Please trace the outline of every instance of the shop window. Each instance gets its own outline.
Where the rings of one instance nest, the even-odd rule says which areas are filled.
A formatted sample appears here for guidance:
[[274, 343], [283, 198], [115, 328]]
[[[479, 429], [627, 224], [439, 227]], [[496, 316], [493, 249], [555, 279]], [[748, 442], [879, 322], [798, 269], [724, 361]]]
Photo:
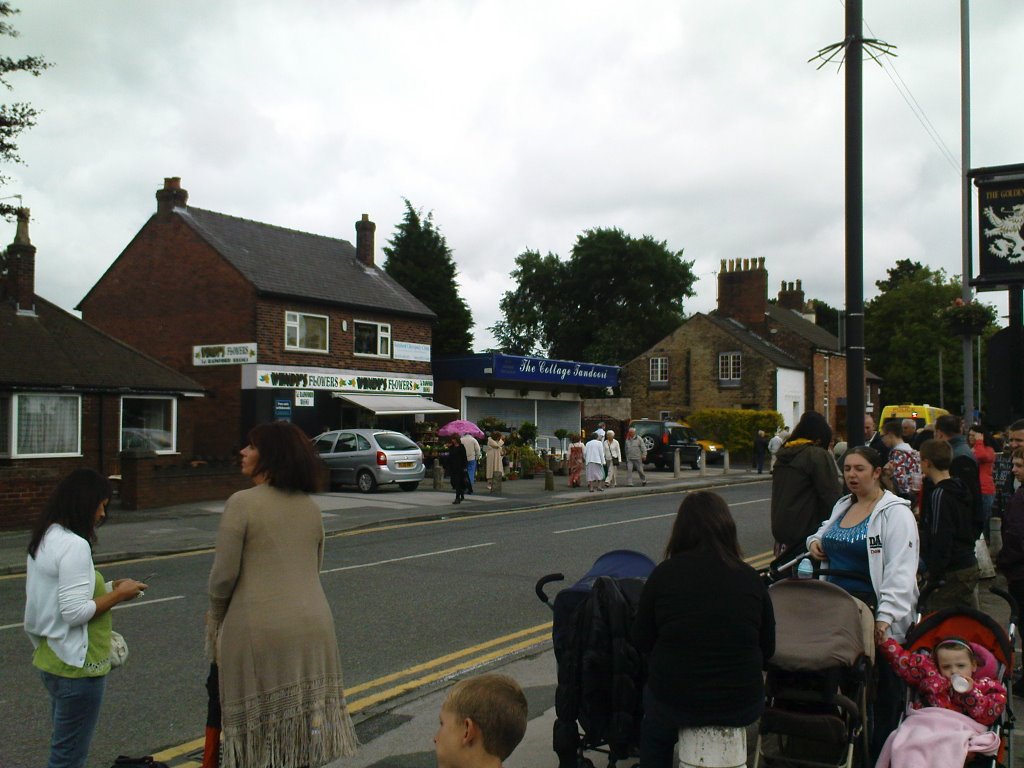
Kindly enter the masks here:
[[324, 316], [292, 312], [285, 312], [285, 349], [290, 350], [314, 352], [328, 352], [328, 317]]
[[81, 399], [79, 395], [27, 394], [16, 394], [10, 398], [7, 418], [0, 418], [0, 422], [9, 424], [8, 450], [10, 456], [23, 458], [34, 457], [76, 456], [81, 454]]
[[354, 325], [354, 351], [355, 355], [386, 357], [391, 357], [391, 325], [387, 324], [355, 320]]
[[650, 370], [649, 379], [652, 384], [664, 383], [668, 383], [668, 357], [653, 357], [649, 359]]
[[144, 450], [159, 453], [176, 453], [176, 399], [171, 397], [123, 397], [121, 401], [121, 417], [120, 450]]
[[741, 378], [742, 359], [740, 351], [728, 352], [719, 354], [719, 385], [723, 387], [739, 387]]

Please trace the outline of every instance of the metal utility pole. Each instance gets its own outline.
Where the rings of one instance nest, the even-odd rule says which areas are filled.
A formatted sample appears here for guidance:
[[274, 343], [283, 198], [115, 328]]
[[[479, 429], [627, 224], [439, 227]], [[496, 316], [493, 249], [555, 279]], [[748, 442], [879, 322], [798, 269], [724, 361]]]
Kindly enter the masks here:
[[862, 33], [862, 0], [846, 0], [845, 28], [845, 126], [846, 132], [845, 147], [846, 265], [846, 300], [847, 428], [847, 439], [851, 445], [863, 443], [865, 408], [865, 372], [863, 270], [863, 130], [862, 125], [863, 105], [862, 70], [863, 38]]
[[[965, 303], [972, 300], [970, 281], [972, 274], [972, 216], [971, 183], [968, 173], [971, 167], [970, 145], [971, 141], [970, 124], [970, 46], [969, 23], [969, 0], [960, 0], [961, 56], [961, 168], [962, 211], [962, 298]], [[973, 361], [973, 339], [970, 335], [962, 337], [963, 366], [964, 418], [969, 425], [975, 421]], [[979, 336], [979, 356], [981, 342]]]

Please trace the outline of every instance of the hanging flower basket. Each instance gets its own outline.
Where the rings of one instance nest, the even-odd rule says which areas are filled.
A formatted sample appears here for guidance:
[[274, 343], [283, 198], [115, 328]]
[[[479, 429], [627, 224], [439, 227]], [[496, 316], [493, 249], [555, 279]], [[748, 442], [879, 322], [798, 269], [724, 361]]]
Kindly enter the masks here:
[[976, 301], [965, 301], [958, 297], [949, 305], [939, 310], [937, 316], [950, 334], [960, 336], [977, 336], [984, 332], [986, 328], [995, 323], [995, 310], [989, 305]]

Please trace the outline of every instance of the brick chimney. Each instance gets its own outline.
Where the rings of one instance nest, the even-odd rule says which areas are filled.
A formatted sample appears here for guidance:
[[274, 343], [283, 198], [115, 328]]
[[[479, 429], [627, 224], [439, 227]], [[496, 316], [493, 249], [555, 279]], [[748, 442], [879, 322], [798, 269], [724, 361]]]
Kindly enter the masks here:
[[358, 260], [365, 265], [369, 267], [374, 266], [374, 251], [375, 245], [374, 241], [375, 223], [369, 220], [368, 214], [363, 213], [360, 221], [355, 222], [356, 236], [356, 255]]
[[28, 209], [20, 207], [17, 211], [17, 228], [14, 240], [6, 249], [5, 258], [7, 271], [6, 284], [6, 297], [14, 302], [18, 314], [35, 314], [34, 299], [34, 265], [36, 249], [31, 243], [29, 235], [29, 226], [30, 214]]
[[746, 325], [758, 325], [764, 322], [767, 303], [767, 287], [768, 275], [764, 265], [764, 256], [751, 259], [722, 259], [718, 278], [718, 297], [717, 308], [719, 315], [732, 318]]
[[188, 192], [181, 188], [181, 181], [180, 177], [170, 177], [164, 179], [164, 187], [156, 192], [157, 206], [157, 214], [169, 213], [176, 208], [182, 208], [186, 207], [188, 196]]
[[805, 298], [801, 280], [797, 280], [795, 283], [782, 281], [782, 287], [778, 295], [778, 305], [781, 307], [803, 313], [805, 312]]

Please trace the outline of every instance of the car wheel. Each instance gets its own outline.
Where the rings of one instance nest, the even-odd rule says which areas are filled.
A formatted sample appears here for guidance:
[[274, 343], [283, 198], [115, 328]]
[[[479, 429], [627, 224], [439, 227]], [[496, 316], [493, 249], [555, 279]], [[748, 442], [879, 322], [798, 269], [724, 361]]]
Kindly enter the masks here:
[[698, 461], [692, 462], [691, 461], [690, 467], [695, 470], [699, 469], [700, 468], [700, 464], [699, 459]]
[[649, 453], [653, 451], [655, 447], [655, 441], [653, 437], [649, 435], [643, 435], [642, 438], [645, 448], [645, 450]]
[[414, 491], [418, 488], [419, 482], [415, 481], [416, 482], [403, 482], [399, 483], [399, 487], [400, 487], [402, 491], [410, 492]]
[[366, 469], [359, 472], [357, 479], [357, 486], [361, 493], [373, 493], [377, 488], [377, 482], [372, 473]]

